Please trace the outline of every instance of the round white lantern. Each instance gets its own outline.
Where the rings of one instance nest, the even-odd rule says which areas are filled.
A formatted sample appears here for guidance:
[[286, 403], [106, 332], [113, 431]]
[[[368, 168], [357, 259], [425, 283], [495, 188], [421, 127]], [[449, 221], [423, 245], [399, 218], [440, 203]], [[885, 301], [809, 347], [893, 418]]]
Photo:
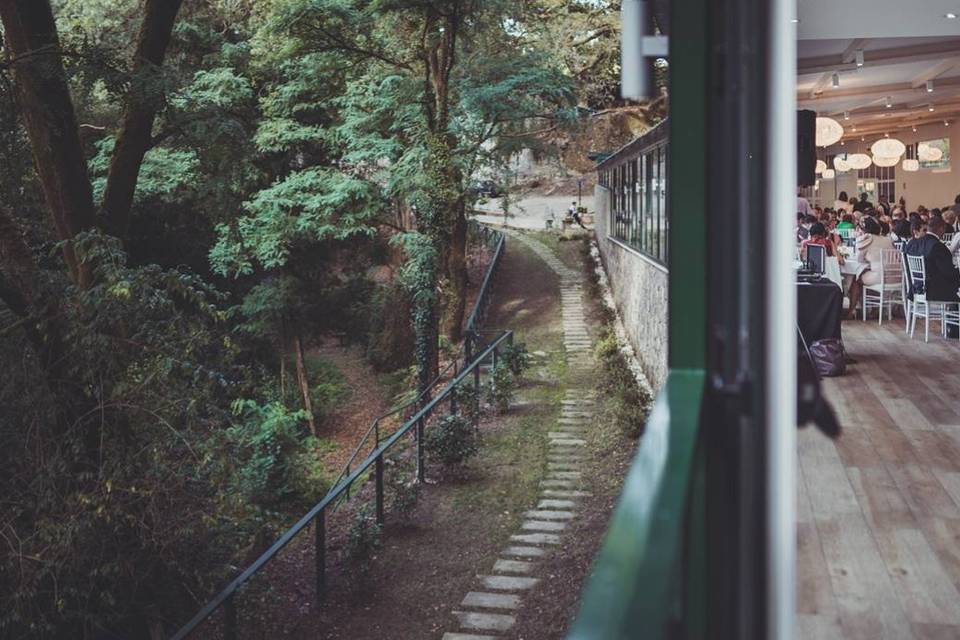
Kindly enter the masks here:
[[874, 155], [872, 159], [873, 164], [879, 167], [892, 167], [899, 163], [899, 157], [890, 157], [878, 156]]
[[882, 138], [874, 143], [870, 149], [875, 157], [889, 158], [894, 157], [898, 158], [905, 153], [906, 147], [903, 142], [895, 138]]
[[847, 162], [851, 169], [858, 170], [862, 170], [868, 168], [872, 163], [870, 156], [862, 153], [856, 153], [854, 154], [850, 154], [847, 158]]
[[822, 178], [827, 180], [831, 180], [835, 178], [835, 173], [834, 169], [825, 169], [822, 173]]
[[829, 146], [834, 144], [842, 138], [844, 131], [843, 127], [836, 120], [826, 117], [816, 117], [816, 135], [815, 142], [816, 146], [823, 147]]
[[816, 162], [815, 173], [822, 174], [827, 168], [826, 163], [822, 160], [818, 159]]
[[902, 163], [902, 169], [907, 172], [915, 172], [919, 170], [919, 161], [916, 159], [904, 159]]
[[923, 162], [936, 162], [942, 159], [943, 154], [942, 150], [936, 147], [931, 147], [927, 145], [920, 145], [918, 148], [918, 159]]
[[845, 154], [835, 156], [833, 160], [834, 169], [842, 173], [850, 170], [851, 168]]

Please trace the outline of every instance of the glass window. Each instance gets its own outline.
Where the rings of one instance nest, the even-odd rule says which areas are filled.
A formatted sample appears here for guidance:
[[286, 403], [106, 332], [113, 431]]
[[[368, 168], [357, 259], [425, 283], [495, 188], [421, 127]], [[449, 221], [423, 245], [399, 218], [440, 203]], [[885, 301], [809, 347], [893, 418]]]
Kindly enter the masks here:
[[637, 155], [623, 160], [603, 172], [614, 177], [609, 187], [611, 194], [611, 236], [638, 250], [659, 262], [666, 263], [668, 258], [669, 229], [667, 173], [668, 169], [668, 147], [666, 143], [659, 143]]

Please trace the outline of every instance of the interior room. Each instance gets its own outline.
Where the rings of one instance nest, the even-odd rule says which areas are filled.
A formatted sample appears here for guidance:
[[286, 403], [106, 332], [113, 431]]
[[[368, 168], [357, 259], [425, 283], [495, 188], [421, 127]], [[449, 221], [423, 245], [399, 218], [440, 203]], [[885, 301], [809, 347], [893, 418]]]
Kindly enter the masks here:
[[[910, 336], [907, 312], [909, 293], [902, 289], [889, 309], [871, 309], [836, 324], [849, 360], [845, 375], [825, 379], [824, 388], [844, 429], [838, 440], [830, 441], [806, 430], [799, 435], [797, 621], [800, 638], [960, 638], [960, 376], [955, 365], [960, 357], [960, 341], [948, 330], [949, 311], [932, 322], [926, 341], [920, 331]], [[958, 168], [960, 145], [960, 4], [936, 0], [908, 5], [890, 1], [852, 0], [840, 3], [823, 0], [799, 0], [797, 18], [797, 109], [810, 109], [833, 123], [818, 122], [816, 184], [802, 191], [813, 208], [835, 209], [841, 195], [902, 208], [906, 217], [920, 209], [949, 211], [960, 191]], [[841, 265], [837, 283], [843, 288], [843, 315], [861, 300], [851, 298], [850, 283], [857, 277], [855, 245], [863, 232], [859, 215], [854, 229], [844, 234], [847, 268]]]

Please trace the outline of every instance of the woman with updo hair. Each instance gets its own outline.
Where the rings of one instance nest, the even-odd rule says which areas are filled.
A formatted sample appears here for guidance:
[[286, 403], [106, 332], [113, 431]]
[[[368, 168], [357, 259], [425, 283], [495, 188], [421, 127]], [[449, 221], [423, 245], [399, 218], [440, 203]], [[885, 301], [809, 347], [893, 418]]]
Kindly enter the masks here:
[[874, 217], [865, 216], [860, 223], [861, 234], [857, 239], [856, 245], [859, 265], [849, 293], [850, 304], [848, 318], [854, 318], [862, 293], [863, 285], [872, 285], [879, 284], [881, 280], [881, 258], [883, 250], [894, 250], [893, 240], [882, 234], [882, 228], [880, 224]]

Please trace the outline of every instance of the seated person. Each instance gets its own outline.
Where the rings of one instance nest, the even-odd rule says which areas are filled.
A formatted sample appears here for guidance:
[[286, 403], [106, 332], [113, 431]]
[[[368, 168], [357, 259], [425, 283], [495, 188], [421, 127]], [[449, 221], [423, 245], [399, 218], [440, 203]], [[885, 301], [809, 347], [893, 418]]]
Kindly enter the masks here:
[[809, 236], [809, 225], [805, 223], [807, 216], [801, 212], [797, 212], [797, 225], [795, 230], [796, 240], [798, 243], [805, 239]]
[[837, 229], [854, 229], [855, 227], [853, 220], [855, 220], [851, 214], [844, 214], [841, 219], [841, 220], [836, 226]]
[[[944, 233], [945, 223], [941, 217], [934, 216], [930, 218], [927, 229], [924, 233], [921, 226], [911, 226], [916, 237], [906, 245], [905, 252], [908, 256], [920, 256], [924, 258], [926, 273], [925, 292], [929, 301], [959, 302], [958, 289], [960, 289], [960, 274], [954, 265], [950, 251], [939, 238]], [[914, 286], [911, 281], [910, 294], [912, 299]]]
[[[862, 234], [857, 238], [857, 252], [859, 264], [856, 276], [853, 281], [849, 293], [850, 304], [848, 318], [855, 318], [857, 306], [860, 301], [863, 285], [872, 285], [879, 284], [881, 280], [881, 258], [883, 250], [894, 250], [893, 241], [882, 234], [882, 228], [879, 222], [873, 217], [864, 217], [861, 223]], [[897, 282], [901, 281], [898, 277]]]
[[943, 212], [942, 216], [946, 224], [946, 233], [956, 233], [957, 214], [953, 209], [949, 209]]
[[840, 264], [843, 264], [843, 259], [837, 248], [836, 240], [828, 232], [825, 226], [819, 222], [812, 224], [809, 230], [809, 237], [801, 242], [800, 248], [802, 260], [807, 260], [807, 256], [806, 247], [812, 244], [820, 245], [825, 247], [826, 255], [838, 257]]
[[912, 237], [910, 229], [910, 223], [904, 219], [894, 220], [890, 237], [893, 242], [908, 242]]

